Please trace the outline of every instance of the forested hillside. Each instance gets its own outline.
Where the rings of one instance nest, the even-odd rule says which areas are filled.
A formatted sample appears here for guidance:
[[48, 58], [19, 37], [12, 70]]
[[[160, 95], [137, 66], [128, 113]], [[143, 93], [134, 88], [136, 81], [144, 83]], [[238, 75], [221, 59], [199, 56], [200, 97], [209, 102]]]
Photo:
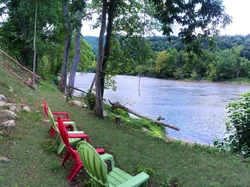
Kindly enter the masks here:
[[[146, 37], [143, 42], [137, 42], [137, 38], [129, 41], [125, 39], [119, 39], [119, 41], [115, 48], [109, 64], [110, 69], [115, 70], [115, 73], [122, 74], [154, 76], [155, 77], [181, 79], [187, 78], [196, 79], [205, 79], [215, 81], [221, 80], [236, 79], [242, 77], [246, 78], [250, 77], [250, 35], [244, 36], [237, 35], [233, 36], [217, 36], [212, 39], [204, 41], [202, 45], [203, 47], [200, 54], [191, 51], [187, 52], [186, 47], [181, 41], [179, 37], [173, 36], [171, 38], [155, 36], [151, 37]], [[94, 54], [97, 54], [98, 37], [88, 36], [84, 36], [84, 38], [92, 47]], [[117, 64], [115, 69], [112, 60], [113, 58]], [[140, 50], [141, 54], [140, 55], [136, 49]]]
[[[250, 34], [245, 36], [240, 35], [228, 36], [220, 36], [214, 37], [215, 42], [216, 46], [219, 50], [231, 49], [236, 46], [237, 46], [241, 45], [245, 47], [241, 50], [241, 52], [240, 56], [243, 57], [248, 58], [246, 59], [250, 60]], [[146, 37], [147, 41], [151, 42], [150, 43], [151, 49], [156, 52], [160, 52], [166, 50], [176, 49], [178, 51], [183, 50], [185, 49], [185, 45], [181, 42], [180, 38], [176, 36], [171, 36], [171, 40], [167, 37], [155, 36], [151, 36], [153, 37]], [[92, 50], [96, 55], [98, 51], [98, 37], [92, 36], [86, 36], [82, 37], [92, 46]]]

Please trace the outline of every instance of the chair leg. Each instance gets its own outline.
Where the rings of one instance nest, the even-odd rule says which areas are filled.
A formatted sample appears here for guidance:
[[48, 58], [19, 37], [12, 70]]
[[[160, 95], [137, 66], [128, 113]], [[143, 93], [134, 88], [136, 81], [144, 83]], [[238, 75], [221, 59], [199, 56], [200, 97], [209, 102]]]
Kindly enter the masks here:
[[64, 159], [62, 163], [62, 167], [64, 165], [70, 156], [70, 155], [69, 151], [65, 154]]
[[53, 137], [56, 133], [56, 132], [53, 128], [50, 133], [50, 137]]
[[70, 173], [68, 180], [68, 182], [72, 181], [75, 176], [77, 173], [83, 166], [80, 162], [80, 164], [76, 162], [73, 167]]
[[62, 142], [61, 142], [58, 148], [57, 153], [59, 155], [62, 153], [65, 147], [65, 144]]
[[54, 129], [53, 128], [51, 125], [50, 128], [49, 132], [50, 132]]

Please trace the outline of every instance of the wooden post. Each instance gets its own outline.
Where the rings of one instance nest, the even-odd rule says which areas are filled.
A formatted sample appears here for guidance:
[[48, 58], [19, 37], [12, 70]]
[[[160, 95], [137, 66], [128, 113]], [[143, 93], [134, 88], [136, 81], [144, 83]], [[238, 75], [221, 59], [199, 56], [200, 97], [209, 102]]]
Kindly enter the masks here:
[[115, 122], [118, 124], [122, 123], [121, 122], [121, 117], [119, 116], [115, 116]]

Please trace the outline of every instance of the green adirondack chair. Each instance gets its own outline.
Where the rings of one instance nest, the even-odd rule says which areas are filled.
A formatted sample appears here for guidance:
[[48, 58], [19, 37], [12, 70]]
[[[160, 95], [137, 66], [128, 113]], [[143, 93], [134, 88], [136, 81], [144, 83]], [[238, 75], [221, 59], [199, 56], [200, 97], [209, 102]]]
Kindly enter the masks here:
[[[142, 186], [147, 187], [148, 185], [148, 181], [149, 177], [146, 173], [142, 172], [135, 176], [132, 176], [122, 170], [114, 166], [114, 160], [112, 155], [108, 154], [99, 155], [95, 150], [88, 142], [84, 141], [80, 141], [77, 145], [77, 147], [78, 153], [86, 171], [95, 181], [104, 186], [111, 187], [133, 187]], [[111, 163], [111, 170], [108, 174], [106, 163], [103, 161], [110, 161]]]
[[[55, 122], [53, 116], [53, 115], [49, 107], [48, 108], [48, 115], [51, 125], [55, 131], [59, 133], [59, 131], [57, 127], [58, 122]], [[78, 131], [76, 130], [76, 126], [75, 122], [71, 121], [64, 122], [64, 125], [72, 125], [74, 130], [75, 131], [68, 131], [68, 134], [81, 134], [85, 133], [82, 131]], [[65, 149], [65, 145], [62, 140], [59, 146], [57, 152], [59, 156], [63, 151]], [[69, 141], [71, 145], [75, 145], [82, 139], [78, 138], [69, 138]]]

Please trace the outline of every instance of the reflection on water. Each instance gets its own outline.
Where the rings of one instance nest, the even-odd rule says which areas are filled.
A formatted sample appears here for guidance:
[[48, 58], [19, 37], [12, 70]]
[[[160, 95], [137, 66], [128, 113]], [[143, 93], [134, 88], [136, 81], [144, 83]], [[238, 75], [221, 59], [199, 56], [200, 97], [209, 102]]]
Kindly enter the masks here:
[[[193, 142], [197, 142], [211, 144], [213, 139], [222, 137], [225, 131], [226, 109], [225, 110], [227, 103], [236, 99], [238, 95], [246, 92], [250, 90], [250, 85], [233, 84], [223, 83], [190, 82], [166, 80], [151, 78], [141, 78], [133, 76], [117, 76], [115, 80], [116, 80], [117, 91], [105, 90], [105, 98], [109, 99], [113, 102], [118, 101], [122, 104], [127, 104], [126, 106], [137, 112], [155, 119], [161, 116], [165, 118], [164, 122], [172, 124], [181, 128], [179, 132], [167, 128], [168, 134], [173, 137], [183, 140]], [[75, 86], [86, 91], [88, 89], [95, 74], [77, 74]], [[140, 89], [139, 86], [139, 79], [140, 81]]]

